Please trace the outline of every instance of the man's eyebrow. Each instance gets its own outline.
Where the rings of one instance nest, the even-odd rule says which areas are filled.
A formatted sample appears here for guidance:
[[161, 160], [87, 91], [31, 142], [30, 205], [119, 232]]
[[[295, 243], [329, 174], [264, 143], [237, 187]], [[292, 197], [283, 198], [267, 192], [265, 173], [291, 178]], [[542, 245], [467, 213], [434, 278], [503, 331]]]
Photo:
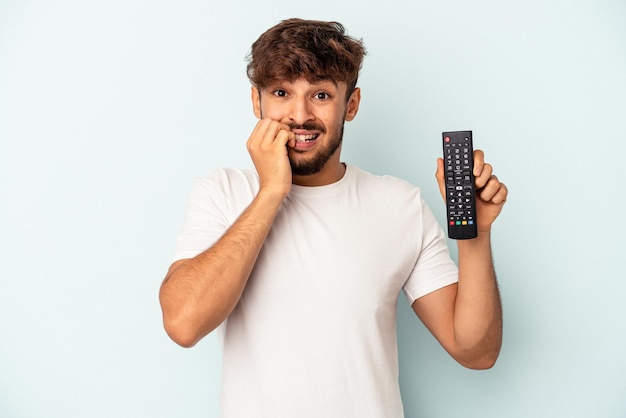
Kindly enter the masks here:
[[332, 83], [335, 87], [338, 87], [338, 82], [331, 78], [327, 78], [325, 79], [321, 79], [312, 83], [310, 84], [317, 85], [328, 83]]

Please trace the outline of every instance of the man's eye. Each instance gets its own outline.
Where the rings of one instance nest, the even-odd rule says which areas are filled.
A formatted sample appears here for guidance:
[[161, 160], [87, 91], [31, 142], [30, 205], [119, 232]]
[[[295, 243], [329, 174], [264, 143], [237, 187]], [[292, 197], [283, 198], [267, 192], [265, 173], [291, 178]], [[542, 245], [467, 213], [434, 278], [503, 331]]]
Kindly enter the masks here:
[[320, 92], [315, 95], [316, 98], [321, 100], [325, 100], [330, 98], [330, 95], [328, 93], [324, 92]]
[[286, 96], [286, 92], [283, 90], [278, 89], [280, 90], [274, 90], [273, 94], [278, 97], [284, 97]]

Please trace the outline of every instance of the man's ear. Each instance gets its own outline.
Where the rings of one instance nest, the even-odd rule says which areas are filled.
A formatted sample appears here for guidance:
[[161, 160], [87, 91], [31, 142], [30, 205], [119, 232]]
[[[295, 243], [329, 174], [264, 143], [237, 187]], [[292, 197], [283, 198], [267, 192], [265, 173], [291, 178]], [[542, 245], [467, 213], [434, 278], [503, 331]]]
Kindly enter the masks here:
[[347, 104], [345, 120], [348, 121], [352, 121], [357, 115], [361, 98], [361, 92], [359, 87], [354, 89], [349, 98]]
[[260, 102], [261, 98], [260, 97], [260, 93], [258, 88], [252, 85], [251, 90], [251, 99], [254, 113], [257, 118], [260, 119], [262, 118], [261, 106]]

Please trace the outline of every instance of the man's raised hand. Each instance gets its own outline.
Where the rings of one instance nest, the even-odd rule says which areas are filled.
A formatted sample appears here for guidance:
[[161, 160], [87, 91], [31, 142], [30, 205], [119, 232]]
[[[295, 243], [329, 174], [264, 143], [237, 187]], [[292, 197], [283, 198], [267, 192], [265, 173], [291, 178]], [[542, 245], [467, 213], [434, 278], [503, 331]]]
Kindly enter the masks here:
[[290, 164], [288, 157], [288, 147], [295, 147], [295, 136], [288, 125], [268, 118], [259, 120], [247, 142], [247, 148], [258, 173], [260, 181], [261, 190], [278, 193], [283, 197], [287, 195], [291, 187], [292, 181], [292, 174]]

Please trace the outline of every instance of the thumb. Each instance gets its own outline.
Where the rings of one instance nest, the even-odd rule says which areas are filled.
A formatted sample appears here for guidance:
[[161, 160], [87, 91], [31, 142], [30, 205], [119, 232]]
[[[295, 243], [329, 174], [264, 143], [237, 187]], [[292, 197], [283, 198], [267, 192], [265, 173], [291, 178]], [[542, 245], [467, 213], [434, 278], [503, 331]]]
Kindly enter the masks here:
[[435, 175], [439, 188], [441, 195], [445, 202], [446, 196], [445, 192], [446, 190], [444, 175], [444, 162], [442, 158], [438, 158], [437, 161], [437, 169]]

